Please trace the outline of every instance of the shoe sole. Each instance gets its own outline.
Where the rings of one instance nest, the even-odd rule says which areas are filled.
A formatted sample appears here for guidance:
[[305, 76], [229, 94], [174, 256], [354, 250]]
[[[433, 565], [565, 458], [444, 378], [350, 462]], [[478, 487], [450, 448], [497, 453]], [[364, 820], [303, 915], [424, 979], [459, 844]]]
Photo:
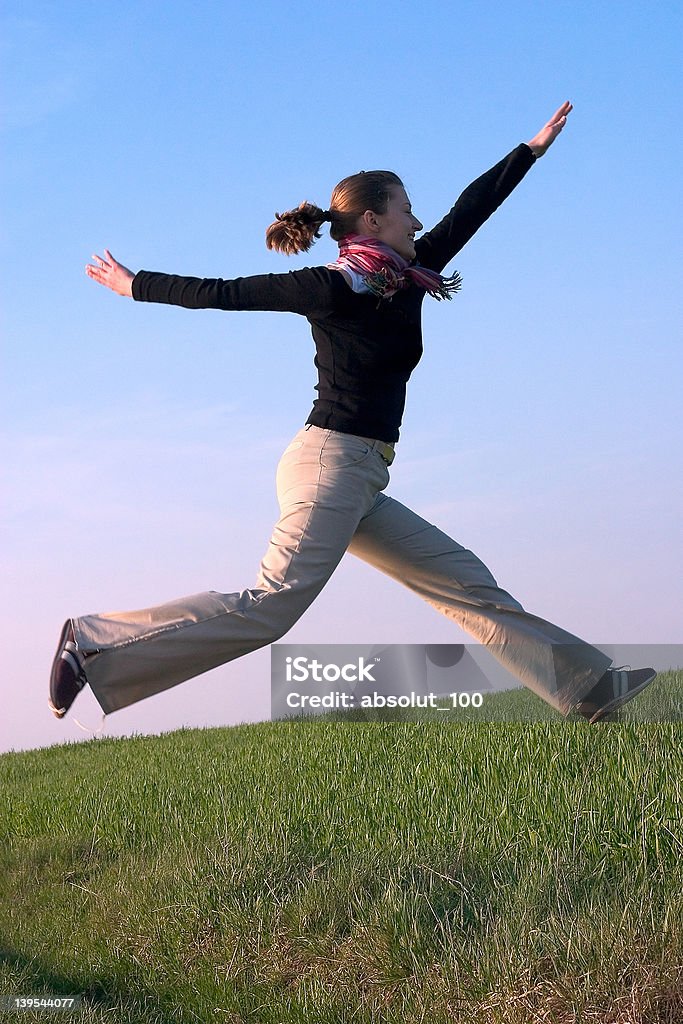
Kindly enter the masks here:
[[602, 707], [589, 719], [589, 723], [593, 724], [612, 712], [620, 709], [644, 690], [648, 686], [653, 682], [657, 674], [654, 670], [651, 675], [638, 686], [624, 695], [614, 699], [610, 702]]
[[[72, 631], [72, 620], [68, 619], [65, 623], [62, 630], [56, 652], [53, 661], [50, 678], [50, 696], [47, 702], [49, 707], [52, 712], [58, 719], [62, 719], [70, 708], [67, 707], [57, 708], [52, 700], [52, 693], [54, 692], [56, 669], [62, 655], [64, 654], [70, 631]], [[85, 685], [84, 681], [78, 691], [79, 693]], [[81, 674], [83, 671], [79, 665]]]

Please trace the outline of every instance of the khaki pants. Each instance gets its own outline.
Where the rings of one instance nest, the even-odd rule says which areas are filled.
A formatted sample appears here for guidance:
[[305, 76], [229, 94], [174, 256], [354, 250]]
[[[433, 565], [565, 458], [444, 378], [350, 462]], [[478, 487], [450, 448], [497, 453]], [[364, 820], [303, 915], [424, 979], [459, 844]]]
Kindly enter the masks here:
[[73, 618], [75, 636], [91, 688], [105, 713], [113, 712], [282, 638], [319, 594], [347, 550], [409, 587], [492, 651], [499, 661], [537, 695], [565, 714], [590, 690], [612, 662], [605, 654], [550, 623], [526, 612], [512, 596], [500, 589], [486, 566], [471, 552], [383, 492], [389, 481], [388, 465], [372, 440], [310, 426], [300, 430], [283, 454], [277, 469], [277, 489], [281, 512], [253, 588], [231, 595], [210, 591], [144, 610]]

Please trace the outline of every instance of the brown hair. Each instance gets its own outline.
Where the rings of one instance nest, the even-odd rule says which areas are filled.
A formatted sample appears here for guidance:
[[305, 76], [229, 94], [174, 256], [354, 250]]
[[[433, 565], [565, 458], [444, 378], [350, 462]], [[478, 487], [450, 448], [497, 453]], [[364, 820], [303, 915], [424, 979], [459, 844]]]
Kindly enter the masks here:
[[380, 215], [385, 212], [392, 191], [397, 187], [403, 187], [403, 183], [395, 173], [390, 171], [363, 171], [340, 180], [333, 191], [329, 210], [325, 211], [311, 203], [303, 202], [295, 209], [276, 215], [276, 219], [266, 231], [266, 246], [289, 255], [308, 251], [320, 234], [322, 223], [331, 221], [330, 236], [337, 242], [353, 230], [359, 217], [369, 209]]

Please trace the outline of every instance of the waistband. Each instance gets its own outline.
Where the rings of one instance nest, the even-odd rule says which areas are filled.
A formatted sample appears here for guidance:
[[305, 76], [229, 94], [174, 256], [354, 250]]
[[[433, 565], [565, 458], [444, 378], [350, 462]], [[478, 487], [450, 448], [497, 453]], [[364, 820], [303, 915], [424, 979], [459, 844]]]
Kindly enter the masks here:
[[363, 437], [362, 439], [367, 443], [375, 450], [376, 450], [388, 465], [391, 465], [395, 457], [395, 453], [394, 444], [377, 440], [375, 439]]
[[[373, 449], [377, 451], [386, 463], [387, 465], [391, 465], [395, 457], [394, 442], [384, 442], [377, 439], [367, 437], [359, 435], [351, 435], [358, 437], [366, 443]], [[305, 426], [306, 430], [313, 428], [319, 430], [326, 430], [332, 428], [322, 428], [310, 423]], [[331, 430], [332, 433], [343, 433], [343, 432]]]

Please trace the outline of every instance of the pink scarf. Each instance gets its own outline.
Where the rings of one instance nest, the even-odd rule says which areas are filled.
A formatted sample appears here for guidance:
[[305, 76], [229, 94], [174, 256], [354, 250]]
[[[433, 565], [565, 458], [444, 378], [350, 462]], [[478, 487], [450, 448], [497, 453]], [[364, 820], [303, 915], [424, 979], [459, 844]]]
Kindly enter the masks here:
[[462, 281], [458, 272], [447, 278], [432, 270], [411, 263], [386, 244], [371, 237], [349, 234], [339, 241], [340, 254], [333, 266], [350, 269], [360, 274], [370, 291], [382, 298], [389, 298], [401, 289], [416, 284], [438, 300], [452, 298], [452, 294], [460, 290]]

